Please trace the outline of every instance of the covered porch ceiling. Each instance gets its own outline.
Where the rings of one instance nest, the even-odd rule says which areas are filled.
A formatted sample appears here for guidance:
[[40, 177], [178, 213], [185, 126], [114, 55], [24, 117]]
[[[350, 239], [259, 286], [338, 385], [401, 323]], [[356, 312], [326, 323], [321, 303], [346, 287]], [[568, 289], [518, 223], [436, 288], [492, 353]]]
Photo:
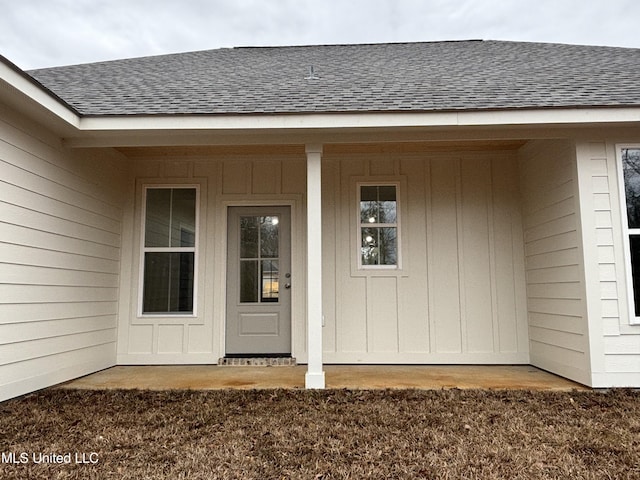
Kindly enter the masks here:
[[[349, 149], [367, 150], [366, 144], [401, 144], [401, 147], [390, 147], [392, 152], [401, 152], [450, 150], [453, 145], [459, 148], [486, 149], [517, 149], [517, 143], [535, 139], [569, 139], [586, 138], [596, 140], [618, 136], [631, 137], [640, 135], [640, 110], [633, 121], [614, 121], [614, 117], [607, 119], [593, 118], [593, 123], [584, 121], [553, 123], [535, 122], [537, 112], [531, 111], [531, 123], [527, 123], [526, 116], [517, 121], [513, 119], [496, 117], [492, 123], [470, 125], [440, 124], [427, 114], [419, 121], [396, 122], [393, 114], [380, 114], [378, 119], [370, 124], [366, 120], [369, 114], [363, 114], [363, 124], [341, 124], [340, 118], [335, 119], [335, 124], [328, 122], [318, 125], [307, 125], [302, 118], [299, 125], [279, 125], [277, 121], [268, 117], [252, 117], [253, 124], [234, 125], [234, 119], [213, 118], [201, 119], [203, 124], [192, 124], [190, 118], [176, 119], [165, 124], [152, 122], [147, 125], [139, 118], [123, 119], [115, 129], [102, 129], [100, 122], [93, 128], [75, 130], [62, 137], [64, 145], [73, 148], [113, 147], [190, 147], [213, 146], [224, 148], [275, 145], [280, 147], [295, 146], [301, 151], [309, 144], [320, 144], [337, 151], [344, 145], [355, 145]], [[551, 115], [547, 118], [551, 122], [560, 120]], [[416, 114], [397, 114], [410, 117]]]
[[[460, 141], [394, 142], [351, 143], [331, 143], [323, 145], [323, 155], [352, 154], [403, 154], [459, 152], [508, 151], [516, 151], [528, 142], [520, 138], [512, 140], [482, 140]], [[226, 155], [305, 155], [305, 145], [299, 144], [258, 144], [254, 145], [180, 145], [158, 146], [137, 146], [115, 147], [117, 151], [129, 158], [198, 157]]]

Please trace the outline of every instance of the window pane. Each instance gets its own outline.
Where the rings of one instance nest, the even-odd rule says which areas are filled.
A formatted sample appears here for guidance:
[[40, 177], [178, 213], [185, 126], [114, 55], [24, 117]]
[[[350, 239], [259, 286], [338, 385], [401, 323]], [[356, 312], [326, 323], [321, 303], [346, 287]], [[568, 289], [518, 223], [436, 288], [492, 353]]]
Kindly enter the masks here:
[[378, 188], [375, 186], [361, 186], [360, 201], [361, 223], [378, 223], [378, 205], [377, 201], [378, 197]]
[[361, 201], [366, 202], [374, 202], [378, 200], [378, 186], [361, 186]]
[[397, 229], [394, 227], [379, 228], [379, 265], [397, 265]]
[[241, 241], [241, 249], [240, 258], [258, 258], [258, 217], [240, 217]]
[[362, 240], [361, 249], [361, 257], [362, 265], [397, 265], [397, 228], [393, 227], [366, 227], [361, 229]]
[[173, 267], [174, 273], [171, 288], [172, 301], [170, 305], [171, 311], [182, 312], [193, 312], [193, 297], [194, 275], [194, 253], [190, 252], [181, 252], [172, 254], [179, 259], [173, 262]]
[[361, 219], [361, 223], [367, 224], [368, 223], [372, 224], [379, 222], [379, 214], [378, 203], [374, 201], [361, 201], [360, 204]]
[[166, 189], [147, 189], [146, 206], [145, 233], [145, 247], [169, 247], [171, 193], [171, 189]]
[[381, 186], [379, 189], [379, 223], [396, 223], [397, 214], [396, 213], [396, 186]]
[[396, 211], [396, 186], [361, 186], [360, 199], [360, 211], [362, 223], [396, 223], [397, 216]]
[[253, 303], [258, 302], [258, 260], [244, 260], [240, 262], [240, 303]]
[[278, 260], [264, 260], [262, 263], [262, 281], [261, 302], [277, 302], [279, 297], [279, 275]]
[[378, 235], [377, 228], [361, 228], [361, 259], [363, 265], [376, 265], [378, 257]]
[[260, 242], [261, 246], [260, 251], [262, 258], [274, 258], [278, 257], [279, 243], [279, 217], [275, 216], [268, 216], [266, 217], [260, 217]]
[[145, 257], [143, 303], [143, 313], [193, 313], [194, 259], [194, 252], [179, 252], [175, 253], [163, 252], [146, 252]]
[[171, 232], [171, 247], [195, 247], [195, 239], [196, 191], [194, 188], [183, 188], [181, 189], [172, 189]]
[[640, 149], [622, 149], [622, 160], [625, 188], [628, 222], [629, 228], [640, 228]]
[[640, 316], [640, 236], [636, 235], [631, 235], [629, 238], [630, 242], [632, 275], [633, 279], [633, 289], [635, 312], [635, 316]]
[[173, 189], [165, 188], [147, 188], [145, 228], [145, 247], [195, 247], [195, 221], [196, 209], [195, 205], [196, 193], [196, 188]]

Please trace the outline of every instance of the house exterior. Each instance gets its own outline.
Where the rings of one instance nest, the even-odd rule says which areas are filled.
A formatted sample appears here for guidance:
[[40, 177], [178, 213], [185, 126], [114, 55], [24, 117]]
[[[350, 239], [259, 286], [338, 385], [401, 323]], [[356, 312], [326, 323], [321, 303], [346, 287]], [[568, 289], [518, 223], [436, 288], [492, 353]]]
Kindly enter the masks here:
[[306, 387], [324, 388], [323, 364], [530, 364], [592, 387], [640, 386], [640, 216], [640, 49], [486, 41], [457, 42], [224, 49], [38, 70], [25, 73], [6, 59], [0, 59], [0, 401], [119, 364], [217, 364], [222, 357], [237, 355], [285, 355], [307, 365]]

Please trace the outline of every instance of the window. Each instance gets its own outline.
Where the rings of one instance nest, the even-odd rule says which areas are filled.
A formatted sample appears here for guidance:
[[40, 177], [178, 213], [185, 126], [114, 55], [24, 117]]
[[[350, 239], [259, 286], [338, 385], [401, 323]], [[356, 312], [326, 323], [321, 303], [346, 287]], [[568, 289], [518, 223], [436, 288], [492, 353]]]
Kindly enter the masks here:
[[398, 186], [394, 184], [375, 185], [369, 184], [360, 184], [358, 190], [359, 220], [358, 243], [360, 247], [359, 262], [361, 268], [398, 268], [399, 225], [398, 220]]
[[194, 314], [194, 277], [197, 233], [196, 224], [197, 189], [193, 187], [147, 187], [145, 191], [143, 254], [143, 279], [142, 314]]
[[638, 147], [624, 147], [619, 150], [619, 163], [621, 168], [624, 190], [621, 196], [623, 200], [623, 216], [626, 217], [626, 223], [623, 219], [623, 225], [625, 232], [625, 246], [627, 262], [627, 279], [631, 318], [631, 323], [640, 323], [640, 267], [640, 146]]

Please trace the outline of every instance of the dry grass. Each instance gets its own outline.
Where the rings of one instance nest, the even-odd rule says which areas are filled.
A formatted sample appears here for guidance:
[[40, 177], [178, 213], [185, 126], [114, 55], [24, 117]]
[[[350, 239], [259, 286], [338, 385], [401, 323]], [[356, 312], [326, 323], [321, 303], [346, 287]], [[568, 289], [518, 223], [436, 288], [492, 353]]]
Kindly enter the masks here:
[[154, 392], [142, 391], [82, 391], [53, 389], [0, 404], [0, 451], [5, 453], [98, 453], [97, 465], [69, 464], [0, 463], [0, 479], [170, 479], [253, 478], [257, 479], [466, 478], [471, 479], [514, 478], [530, 479], [547, 478], [640, 478], [640, 393], [630, 391], [561, 393], [517, 391], [331, 391], [317, 392], [284, 390], [195, 392], [191, 391]]

